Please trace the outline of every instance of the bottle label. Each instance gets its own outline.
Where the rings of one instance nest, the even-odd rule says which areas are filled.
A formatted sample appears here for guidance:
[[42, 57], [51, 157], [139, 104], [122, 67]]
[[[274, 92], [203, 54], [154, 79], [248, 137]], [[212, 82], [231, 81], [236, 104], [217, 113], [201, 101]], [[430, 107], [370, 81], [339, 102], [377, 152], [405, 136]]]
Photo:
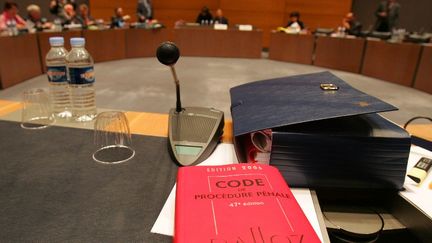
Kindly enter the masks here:
[[47, 69], [47, 74], [49, 82], [67, 82], [67, 75], [66, 66], [48, 66]]
[[70, 84], [88, 84], [96, 82], [95, 81], [95, 79], [94, 70], [92, 66], [91, 67], [77, 68], [69, 68]]

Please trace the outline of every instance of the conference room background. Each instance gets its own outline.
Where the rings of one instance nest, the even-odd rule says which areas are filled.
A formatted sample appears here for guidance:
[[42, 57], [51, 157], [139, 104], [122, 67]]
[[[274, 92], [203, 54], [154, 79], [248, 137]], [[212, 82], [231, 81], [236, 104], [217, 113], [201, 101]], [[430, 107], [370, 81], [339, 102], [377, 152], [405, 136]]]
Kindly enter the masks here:
[[[52, 20], [54, 17], [49, 11], [50, 0], [11, 0], [9, 1], [13, 1], [17, 3], [19, 8], [19, 15], [24, 18], [27, 17], [26, 8], [28, 5], [32, 4], [36, 4], [41, 7], [42, 16]], [[85, 3], [89, 4], [89, 0], [76, 0], [77, 4]], [[0, 6], [1, 10], [3, 10], [4, 2], [5, 4], [6, 0], [0, 0]]]
[[[432, 0], [418, 0], [414, 1], [410, 0], [397, 0], [401, 5], [400, 19], [399, 20], [398, 27], [407, 29], [408, 31], [417, 32], [432, 32], [432, 23], [430, 13], [432, 9]], [[371, 25], [372, 27], [376, 19], [374, 13], [380, 0], [353, 0], [352, 11], [356, 14], [359, 21], [363, 24], [363, 28], [367, 30]]]
[[[371, 28], [375, 21], [374, 11], [381, 0], [329, 0], [323, 1], [307, 0], [187, 0], [153, 0], [154, 16], [168, 27], [172, 28], [177, 20], [184, 20], [188, 22], [193, 22], [202, 7], [207, 6], [214, 12], [217, 8], [221, 8], [231, 24], [251, 24], [263, 30], [263, 46], [268, 47], [271, 29], [287, 24], [290, 11], [301, 11], [301, 18], [309, 29], [322, 28], [335, 28], [341, 25], [342, 18], [348, 11], [354, 11], [363, 25], [364, 29]], [[432, 21], [430, 21], [429, 12], [432, 7], [432, 1], [428, 0], [398, 0], [402, 6], [400, 18], [398, 26], [409, 31], [417, 31], [432, 32]], [[96, 18], [100, 18], [109, 21], [115, 7], [123, 6], [125, 14], [130, 14], [134, 22], [137, 0], [77, 0], [77, 3], [86, 3], [90, 5], [91, 14]], [[54, 17], [48, 11], [49, 0], [21, 0], [15, 2], [19, 4], [21, 16], [26, 16], [25, 7], [33, 2], [41, 7], [43, 15], [51, 19]], [[4, 5], [5, 0], [0, 0], [0, 6]]]
[[[381, 0], [328, 0], [324, 1], [306, 0], [271, 0], [267, 1], [253, 0], [189, 0], [185, 1], [163, 0], [153, 0], [153, 5], [155, 9], [155, 17], [163, 22], [172, 23], [179, 19], [183, 19], [187, 21], [194, 21], [199, 9], [203, 6], [209, 6], [213, 11], [217, 8], [222, 8], [227, 16], [233, 24], [258, 22], [257, 26], [264, 26], [268, 25], [279, 26], [284, 25], [288, 18], [287, 13], [298, 9], [302, 14], [302, 18], [308, 27], [314, 28], [319, 27], [337, 27], [344, 13], [350, 9], [357, 14], [358, 19], [363, 23], [364, 28], [368, 28], [374, 24], [375, 18], [373, 14], [378, 4]], [[432, 23], [430, 19], [429, 13], [432, 8], [432, 1], [428, 0], [398, 0], [402, 7], [399, 26], [410, 31], [419, 31], [432, 32]], [[121, 6], [125, 9], [125, 13], [135, 17], [135, 9], [137, 0], [77, 0], [77, 4], [86, 3], [90, 5], [92, 13], [95, 17], [102, 18], [108, 20], [113, 14], [113, 7]], [[52, 17], [48, 10], [50, 0], [18, 0], [17, 2], [20, 8], [22, 17], [25, 17], [25, 7], [30, 4], [37, 4], [41, 7], [43, 15], [52, 19]], [[0, 0], [0, 5], [2, 9], [5, 1], [6, 0]]]

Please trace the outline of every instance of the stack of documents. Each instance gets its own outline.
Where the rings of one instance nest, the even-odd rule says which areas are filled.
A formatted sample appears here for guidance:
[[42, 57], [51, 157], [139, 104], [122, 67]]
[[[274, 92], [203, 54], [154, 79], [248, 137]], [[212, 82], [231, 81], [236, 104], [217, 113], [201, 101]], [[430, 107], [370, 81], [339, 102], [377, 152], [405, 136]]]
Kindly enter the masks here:
[[407, 164], [407, 159], [409, 154], [410, 142], [409, 135], [401, 128], [377, 114], [369, 114], [331, 119], [294, 125], [278, 128], [273, 131], [273, 146], [270, 164], [277, 166], [291, 186], [322, 188], [323, 187], [384, 189], [388, 188], [401, 189], [403, 185]]

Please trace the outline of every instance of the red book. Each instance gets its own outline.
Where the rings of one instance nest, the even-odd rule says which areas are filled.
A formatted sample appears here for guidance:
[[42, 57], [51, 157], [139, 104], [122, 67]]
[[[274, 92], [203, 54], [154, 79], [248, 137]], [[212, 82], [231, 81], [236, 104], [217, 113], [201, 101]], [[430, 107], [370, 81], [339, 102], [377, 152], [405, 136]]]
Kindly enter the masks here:
[[265, 165], [237, 164], [236, 165], [180, 167], [178, 172], [177, 181], [174, 243], [283, 243], [287, 242], [296, 243], [308, 243], [321, 242], [277, 168]]

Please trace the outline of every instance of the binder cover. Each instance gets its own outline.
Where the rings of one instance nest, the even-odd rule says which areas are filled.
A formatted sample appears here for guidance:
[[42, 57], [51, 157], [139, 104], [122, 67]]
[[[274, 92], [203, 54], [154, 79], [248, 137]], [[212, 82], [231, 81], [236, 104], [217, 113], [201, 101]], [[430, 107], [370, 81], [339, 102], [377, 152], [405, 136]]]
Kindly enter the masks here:
[[[339, 78], [329, 72], [321, 72], [310, 74], [302, 75], [259, 81], [242, 85], [235, 87], [230, 90], [231, 98], [231, 110], [233, 121], [233, 135], [237, 136], [255, 131], [266, 129], [301, 123], [340, 117], [397, 110], [397, 108], [376, 98], [355, 89]], [[320, 88], [321, 84], [335, 84], [339, 89], [335, 91], [326, 91]]]
[[[394, 110], [398, 108], [357, 90], [329, 72], [310, 74], [259, 81], [235, 87], [231, 91], [234, 140], [239, 161], [245, 161], [245, 149], [243, 144], [249, 133], [266, 129], [272, 129], [272, 146], [269, 164], [277, 166], [291, 187], [326, 188], [401, 189], [404, 181], [411, 141], [408, 133], [403, 129], [375, 113]], [[333, 87], [333, 91], [320, 87]]]

